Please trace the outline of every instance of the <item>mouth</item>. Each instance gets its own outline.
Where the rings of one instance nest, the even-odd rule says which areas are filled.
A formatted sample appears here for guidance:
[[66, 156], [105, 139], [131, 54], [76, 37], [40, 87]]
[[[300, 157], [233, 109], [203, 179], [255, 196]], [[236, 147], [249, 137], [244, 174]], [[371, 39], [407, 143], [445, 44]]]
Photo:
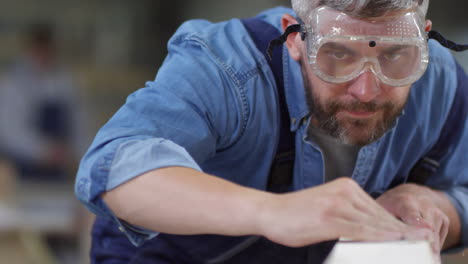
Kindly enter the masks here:
[[344, 110], [339, 112], [343, 114], [343, 115], [354, 118], [359, 118], [361, 119], [366, 118], [370, 118], [377, 114], [377, 111], [350, 111]]

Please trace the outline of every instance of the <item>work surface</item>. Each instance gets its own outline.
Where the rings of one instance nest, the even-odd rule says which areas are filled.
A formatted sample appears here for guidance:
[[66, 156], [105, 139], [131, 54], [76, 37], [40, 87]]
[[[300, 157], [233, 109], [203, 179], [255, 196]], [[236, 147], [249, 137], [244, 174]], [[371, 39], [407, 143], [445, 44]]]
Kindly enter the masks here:
[[417, 241], [413, 242], [405, 241], [383, 242], [348, 242], [339, 242], [334, 248], [324, 264], [373, 264], [377, 263], [382, 264], [412, 264], [416, 263], [421, 264], [434, 264], [438, 263], [432, 253], [428, 242], [424, 241]]

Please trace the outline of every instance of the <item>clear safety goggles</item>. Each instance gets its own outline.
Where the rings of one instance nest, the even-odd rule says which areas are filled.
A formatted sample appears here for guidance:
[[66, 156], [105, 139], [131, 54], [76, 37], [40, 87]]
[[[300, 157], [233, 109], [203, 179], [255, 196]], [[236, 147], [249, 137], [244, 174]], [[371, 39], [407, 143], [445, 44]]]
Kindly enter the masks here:
[[302, 25], [305, 36], [306, 45], [309, 62], [316, 75], [324, 81], [332, 83], [344, 83], [356, 78], [365, 72], [370, 71], [384, 83], [394, 86], [403, 86], [412, 84], [424, 74], [429, 60], [428, 55], [427, 35], [424, 31], [424, 16], [415, 12], [407, 12], [392, 16], [387, 16], [374, 19], [359, 19], [326, 7], [319, 7], [308, 18], [309, 25]]

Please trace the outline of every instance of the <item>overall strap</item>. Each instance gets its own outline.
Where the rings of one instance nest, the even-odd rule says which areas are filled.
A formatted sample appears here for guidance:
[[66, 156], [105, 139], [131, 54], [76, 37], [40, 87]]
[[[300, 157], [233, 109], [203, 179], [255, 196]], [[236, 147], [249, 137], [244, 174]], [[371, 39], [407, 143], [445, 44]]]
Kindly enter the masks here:
[[468, 113], [468, 79], [462, 67], [457, 62], [457, 77], [458, 83], [456, 93], [448, 116], [445, 122], [438, 140], [429, 152], [419, 161], [411, 171], [408, 178], [408, 182], [423, 184], [436, 172], [440, 165], [439, 165], [442, 158], [449, 152], [451, 147], [459, 140], [463, 130], [464, 122], [466, 122]]
[[[257, 47], [266, 56], [269, 65], [274, 75], [276, 83], [276, 88], [279, 96], [280, 118], [280, 137], [277, 150], [276, 155], [270, 170], [268, 185], [268, 190], [274, 192], [280, 193], [290, 191], [293, 177], [293, 173], [295, 154], [295, 133], [290, 130], [290, 118], [286, 102], [283, 71], [283, 48], [268, 49], [270, 41], [275, 39], [282, 33], [271, 25], [258, 18], [250, 18], [241, 20]], [[337, 242], [337, 240], [327, 241], [304, 247], [295, 249], [293, 251], [289, 248], [280, 245], [272, 244], [268, 240], [264, 239], [257, 243], [251, 246], [264, 247], [263, 252], [277, 252], [278, 255], [288, 259], [287, 263], [319, 263], [323, 263]], [[294, 258], [304, 258], [304, 261], [294, 261]], [[271, 57], [266, 53], [274, 50]], [[245, 262], [232, 262], [235, 263], [247, 263]], [[277, 263], [286, 263], [281, 261]]]
[[[292, 182], [295, 151], [295, 133], [291, 132], [290, 127], [290, 119], [285, 94], [283, 70], [283, 55], [282, 48], [275, 48], [273, 52], [271, 59], [267, 59], [268, 64], [272, 71], [275, 79], [277, 92], [279, 96], [280, 120], [279, 128], [280, 130], [280, 137], [275, 158], [271, 167], [268, 182], [268, 190], [275, 192], [284, 192], [288, 191]], [[254, 17], [241, 20], [248, 32], [251, 38], [255, 43], [257, 48], [265, 55], [265, 58], [269, 58], [267, 51], [271, 40], [275, 39], [282, 33], [276, 28], [263, 20]]]

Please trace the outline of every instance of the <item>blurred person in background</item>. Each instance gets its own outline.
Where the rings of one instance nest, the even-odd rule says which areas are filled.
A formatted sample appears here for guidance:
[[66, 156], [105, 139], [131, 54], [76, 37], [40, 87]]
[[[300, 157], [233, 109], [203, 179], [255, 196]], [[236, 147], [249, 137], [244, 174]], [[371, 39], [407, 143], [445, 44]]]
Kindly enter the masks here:
[[[199, 20], [184, 23], [169, 42], [169, 53], [155, 80], [129, 96], [127, 102], [99, 132], [80, 165], [75, 188], [78, 197], [92, 211], [100, 216], [94, 224], [91, 254], [92, 263], [320, 263], [319, 251], [340, 237], [363, 241], [427, 239], [438, 256], [441, 250], [463, 248], [468, 245], [468, 171], [466, 156], [468, 149], [467, 78], [446, 47], [428, 38], [432, 25], [425, 17], [429, 0], [292, 0], [293, 9], [278, 8], [265, 11], [253, 20], [233, 20], [216, 24]], [[283, 54], [273, 54], [273, 62], [268, 62], [266, 44], [281, 33], [286, 33], [273, 43], [287, 43]], [[442, 141], [445, 150], [435, 161], [426, 154]], [[283, 153], [294, 169], [276, 170]], [[281, 153], [285, 137], [291, 141], [293, 152]], [[421, 166], [436, 165], [429, 173], [423, 172]]]
[[79, 99], [76, 85], [70, 73], [58, 60], [56, 35], [51, 25], [46, 23], [34, 23], [27, 28], [23, 35], [25, 46], [24, 54], [20, 56], [7, 72], [0, 75], [0, 153], [2, 157], [12, 163], [21, 179], [44, 180], [48, 179], [61, 180], [67, 180], [68, 176], [78, 153], [80, 141], [83, 136], [79, 131], [83, 131], [83, 124], [78, 101]]

